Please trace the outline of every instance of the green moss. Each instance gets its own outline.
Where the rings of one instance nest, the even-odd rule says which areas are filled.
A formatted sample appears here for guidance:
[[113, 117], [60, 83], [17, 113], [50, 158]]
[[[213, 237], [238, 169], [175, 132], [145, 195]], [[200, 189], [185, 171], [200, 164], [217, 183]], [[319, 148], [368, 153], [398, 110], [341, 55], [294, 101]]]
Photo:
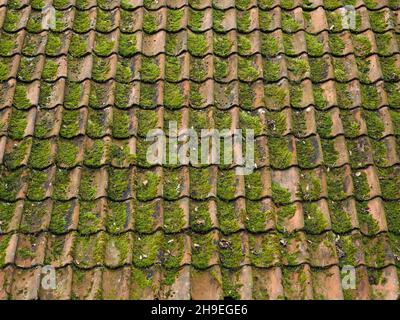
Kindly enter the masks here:
[[4, 81], [8, 79], [9, 77], [9, 67], [7, 63], [7, 62], [0, 61], [0, 81]]
[[12, 55], [14, 50], [15, 50], [15, 36], [12, 34], [3, 33], [1, 36], [0, 49], [0, 55], [3, 56], [10, 56]]
[[[3, 233], [7, 232], [11, 222], [14, 215], [15, 210], [16, 206], [15, 203], [12, 203], [0, 202], [0, 232]], [[1, 260], [2, 249], [0, 244], [0, 266], [2, 266]]]
[[332, 114], [328, 111], [329, 112], [316, 112], [317, 130], [318, 134], [322, 137], [324, 138], [328, 138], [330, 137], [332, 133], [333, 121], [331, 115]]
[[279, 138], [271, 137], [268, 141], [268, 145], [270, 154], [270, 158], [271, 166], [278, 169], [284, 169], [290, 166], [292, 159], [291, 146], [286, 138]]
[[210, 260], [216, 251], [216, 244], [212, 233], [204, 235], [200, 235], [194, 234], [192, 237], [192, 265], [199, 269], [206, 269], [209, 265]]
[[266, 221], [272, 218], [274, 214], [272, 210], [267, 210], [263, 204], [258, 201], [254, 201], [246, 200], [246, 216], [245, 223], [247, 230], [253, 233], [256, 233], [265, 231], [265, 227]]
[[376, 235], [379, 231], [379, 227], [378, 223], [373, 217], [370, 212], [370, 210], [368, 207], [368, 203], [366, 202], [356, 202], [357, 211], [357, 215], [360, 227], [363, 232], [369, 235]]
[[356, 60], [358, 71], [359, 79], [361, 83], [368, 83], [368, 84], [372, 82], [369, 77], [369, 76], [371, 69], [371, 62], [368, 60], [361, 58], [357, 57]]
[[329, 42], [330, 48], [333, 54], [336, 55], [341, 55], [343, 54], [346, 47], [344, 40], [338, 35], [336, 34], [330, 34], [329, 37]]
[[201, 108], [204, 104], [204, 98], [200, 90], [201, 89], [201, 85], [194, 82], [191, 82], [190, 84], [189, 101], [190, 105], [194, 108]]
[[92, 138], [99, 138], [105, 135], [106, 128], [108, 124], [107, 114], [102, 110], [98, 111], [94, 110], [90, 110], [89, 112], [89, 116], [87, 124], [86, 134]]
[[20, 15], [20, 11], [12, 9], [8, 9], [6, 13], [5, 20], [3, 25], [3, 29], [7, 32], [12, 32], [16, 31], [19, 25], [20, 20], [21, 16]]
[[58, 71], [58, 67], [59, 67], [58, 63], [52, 60], [47, 59], [44, 65], [42, 73], [42, 78], [47, 81], [55, 81], [57, 76]]
[[282, 205], [290, 203], [292, 199], [292, 196], [289, 190], [277, 183], [273, 182], [272, 185], [272, 198], [275, 204]]
[[382, 56], [390, 56], [392, 53], [391, 45], [392, 41], [392, 35], [389, 31], [389, 33], [383, 34], [376, 34], [375, 36], [378, 52], [379, 55]]
[[380, 61], [384, 80], [390, 82], [396, 82], [400, 81], [400, 69], [396, 64], [396, 59], [395, 57], [391, 57], [385, 58], [381, 57]]
[[339, 105], [343, 108], [350, 108], [353, 104], [353, 95], [350, 91], [348, 86], [345, 84], [340, 83], [336, 83], [336, 88], [338, 104]]
[[166, 59], [165, 76], [167, 81], [173, 82], [177, 82], [180, 80], [181, 68], [181, 63], [179, 58], [175, 57], [167, 56]]
[[259, 26], [262, 31], [271, 31], [272, 27], [272, 15], [269, 13], [271, 12], [259, 10]]
[[243, 32], [243, 33], [251, 31], [250, 30], [251, 22], [250, 11], [243, 11], [241, 12], [237, 12], [236, 18], [237, 28], [239, 32]]
[[24, 140], [20, 143], [14, 145], [12, 151], [4, 154], [4, 160], [3, 158], [4, 163], [7, 167], [11, 169], [15, 169], [20, 166], [25, 159], [28, 152], [28, 150], [31, 144], [31, 139], [28, 139]]
[[307, 126], [306, 119], [307, 111], [295, 110], [296, 109], [292, 110], [292, 130], [291, 130], [294, 135], [298, 137], [306, 136], [308, 132], [307, 130]]
[[323, 213], [315, 203], [305, 203], [307, 204], [303, 204], [304, 219], [305, 225], [305, 230], [308, 232], [312, 234], [319, 234], [326, 230], [328, 226], [328, 222]]
[[64, 233], [67, 229], [70, 223], [70, 218], [71, 220], [74, 208], [73, 204], [72, 207], [70, 202], [56, 202], [53, 206], [53, 212], [52, 210], [51, 220], [49, 228], [53, 233], [60, 234]]
[[131, 151], [129, 147], [129, 141], [125, 141], [120, 145], [112, 144], [109, 152], [111, 161], [114, 166], [119, 167], [125, 167], [134, 163], [136, 159], [136, 155], [131, 153]]
[[180, 39], [178, 39], [178, 34], [168, 33], [167, 33], [166, 39], [166, 43], [165, 48], [167, 54], [172, 55], [177, 55], [180, 50], [178, 41], [180, 41]]
[[104, 141], [102, 140], [95, 140], [93, 141], [93, 145], [92, 147], [87, 149], [85, 153], [84, 160], [84, 164], [89, 167], [97, 167], [101, 166], [101, 161], [103, 158], [104, 151], [105, 147]]
[[[249, 242], [250, 252], [251, 252], [250, 259], [252, 263], [257, 267], [270, 267], [276, 265], [277, 261], [279, 261], [280, 255], [280, 247], [279, 240], [277, 234], [273, 233], [269, 233], [262, 236], [250, 236]], [[261, 238], [261, 242], [256, 241]]]
[[115, 246], [118, 252], [118, 265], [122, 266], [124, 264], [129, 261], [127, 259], [132, 245], [130, 240], [129, 233], [124, 233], [124, 234], [116, 236], [109, 236], [109, 241], [111, 242], [111, 246]]
[[107, 231], [113, 234], [118, 234], [124, 231], [128, 221], [130, 213], [129, 209], [129, 205], [127, 203], [115, 202], [110, 201], [107, 213], [106, 220], [106, 227]]
[[252, 81], [256, 80], [259, 76], [259, 72], [258, 71], [255, 67], [255, 65], [252, 58], [246, 58], [238, 57], [238, 76], [240, 80], [247, 81]]
[[252, 200], [256, 200], [260, 199], [263, 192], [262, 176], [260, 171], [255, 171], [249, 175], [245, 175], [245, 186], [246, 198]]
[[397, 109], [400, 108], [400, 88], [398, 84], [390, 83], [385, 82], [385, 83], [384, 87], [388, 95], [388, 100], [390, 107]]
[[261, 53], [266, 56], [271, 57], [276, 56], [279, 52], [280, 51], [279, 40], [276, 38], [271, 34], [262, 34], [261, 37]]
[[306, 40], [307, 48], [308, 52], [311, 56], [318, 57], [322, 56], [324, 53], [324, 46], [322, 42], [317, 37], [310, 34], [306, 33]]
[[42, 169], [47, 167], [52, 164], [51, 144], [51, 140], [34, 140], [32, 145], [31, 154], [29, 160], [29, 165], [33, 168], [38, 169]]
[[[48, 212], [48, 207], [45, 202], [35, 202], [25, 201], [24, 203], [22, 219], [20, 224], [19, 231], [23, 233], [31, 233], [38, 232], [42, 227], [45, 217]], [[32, 242], [37, 240], [32, 235], [33, 239]]]
[[52, 56], [58, 55], [62, 47], [62, 41], [61, 36], [55, 33], [49, 33], [48, 36], [46, 46], [46, 54]]
[[292, 107], [297, 108], [302, 108], [303, 106], [303, 89], [301, 86], [297, 86], [293, 83], [290, 87], [290, 102]]
[[132, 85], [130, 84], [118, 83], [118, 81], [115, 85], [114, 98], [114, 102], [115, 106], [121, 109], [126, 109], [130, 107], [131, 106], [130, 97], [132, 89]]
[[376, 139], [380, 139], [382, 137], [385, 128], [382, 120], [377, 113], [370, 111], [364, 111], [363, 114], [363, 118], [365, 119], [367, 126], [368, 131], [368, 135], [372, 138]]
[[371, 140], [374, 162], [377, 166], [381, 167], [385, 167], [389, 166], [388, 156], [387, 147], [385, 141], [383, 141]]
[[138, 269], [133, 267], [132, 269], [131, 276], [131, 291], [130, 298], [134, 300], [138, 300], [141, 299], [143, 291], [149, 288], [151, 289], [153, 285], [152, 280], [153, 282], [153, 277], [152, 273], [147, 271], [147, 270]]
[[80, 210], [79, 217], [78, 230], [80, 233], [85, 235], [90, 234], [97, 232], [101, 228], [103, 219], [98, 211], [94, 202], [86, 202], [80, 201]]
[[198, 232], [206, 232], [210, 230], [213, 226], [210, 215], [209, 210], [208, 202], [204, 201], [205, 202], [197, 202], [193, 201], [191, 202], [190, 213], [190, 227], [193, 231]]
[[293, 16], [286, 12], [283, 12], [281, 16], [282, 22], [282, 29], [286, 32], [292, 33], [297, 31], [301, 28], [300, 27], [299, 23], [295, 20]]
[[296, 146], [297, 150], [297, 158], [299, 165], [303, 168], [310, 168], [315, 167], [317, 158], [318, 156], [318, 147], [316, 144], [316, 140], [312, 138], [308, 138], [308, 139], [301, 140], [297, 140]]
[[158, 193], [158, 188], [160, 181], [160, 177], [154, 172], [150, 171], [146, 171], [142, 174], [138, 174], [136, 183], [139, 188], [137, 190], [137, 199], [144, 201], [150, 200], [156, 198]]
[[362, 34], [358, 35], [354, 35], [352, 41], [353, 39], [353, 44], [356, 55], [362, 56], [364, 57], [370, 54], [372, 49], [372, 45], [368, 37]]
[[195, 56], [199, 57], [204, 56], [208, 49], [207, 42], [206, 38], [204, 34], [189, 34], [188, 37], [188, 45], [187, 43], [189, 53]]
[[215, 55], [223, 57], [226, 57], [231, 53], [233, 44], [232, 42], [227, 35], [215, 35], [214, 38], [214, 45], [213, 49]]
[[128, 138], [129, 136], [130, 122], [130, 116], [129, 112], [124, 110], [114, 109], [113, 115], [112, 132], [114, 137], [117, 138]]
[[346, 178], [345, 169], [343, 168], [333, 168], [326, 172], [327, 179], [328, 197], [330, 199], [335, 201], [339, 200], [343, 200], [346, 196], [344, 189], [345, 187], [345, 176]]
[[390, 21], [387, 21], [385, 16], [386, 10], [381, 10], [383, 11], [368, 11], [369, 15], [369, 20], [372, 28], [374, 32], [383, 33], [389, 26]]
[[97, 8], [97, 14], [96, 19], [97, 17], [96, 24], [96, 30], [105, 33], [110, 31], [113, 27], [113, 20], [114, 22], [113, 16], [113, 12], [111, 11], [107, 11]]
[[32, 170], [30, 173], [29, 180], [29, 184], [27, 193], [27, 197], [31, 200], [36, 201], [40, 201], [45, 199], [46, 195], [46, 184], [48, 181], [48, 173], [44, 171], [38, 171]]
[[341, 110], [340, 115], [341, 115], [341, 119], [345, 135], [348, 137], [355, 137], [359, 136], [360, 132], [360, 125], [355, 118], [352, 112], [351, 111], [347, 111]]
[[144, 15], [143, 24], [143, 30], [147, 33], [151, 34], [156, 32], [158, 27], [158, 25], [155, 14], [146, 11]]
[[400, 234], [400, 203], [397, 201], [390, 202], [386, 201], [384, 204], [385, 213], [389, 231], [398, 234]]
[[81, 169], [81, 178], [79, 191], [79, 195], [81, 199], [86, 200], [94, 200], [96, 197], [97, 191], [97, 187], [95, 183], [95, 171], [92, 171], [87, 169], [83, 169], [82, 171]]
[[218, 32], [223, 32], [225, 31], [223, 26], [222, 24], [224, 20], [225, 16], [225, 12], [222, 10], [218, 10], [214, 8], [213, 11], [213, 29]]
[[9, 125], [8, 136], [13, 139], [23, 139], [27, 125], [27, 114], [25, 111], [21, 111], [17, 109], [13, 109], [12, 111], [10, 120]]
[[83, 93], [83, 89], [81, 83], [70, 82], [66, 82], [66, 90], [64, 100], [64, 104], [65, 108], [70, 109], [75, 109], [79, 107], [79, 103], [81, 99], [81, 97]]
[[180, 29], [181, 25], [181, 22], [184, 15], [184, 10], [182, 9], [168, 9], [167, 13], [167, 30], [170, 32], [176, 32]]
[[178, 203], [174, 202], [164, 202], [164, 210], [163, 215], [164, 221], [163, 226], [164, 232], [169, 233], [176, 233], [182, 231], [182, 230], [185, 226], [185, 216], [183, 210], [179, 205]]
[[392, 200], [399, 199], [400, 197], [400, 191], [398, 187], [398, 186], [400, 182], [400, 177], [396, 168], [395, 167], [392, 167], [388, 168], [378, 168], [378, 173], [381, 189], [381, 193], [385, 199]]
[[239, 276], [239, 271], [234, 271], [227, 269], [223, 268], [222, 271], [222, 285], [224, 297], [233, 299], [234, 300], [238, 300], [241, 298], [240, 293], [240, 289], [243, 285], [238, 282]]
[[[94, 55], [93, 59], [92, 76], [93, 80], [100, 82], [102, 82], [107, 81], [109, 77], [110, 66], [110, 62], [111, 61], [106, 58], [101, 58]], [[90, 98], [93, 99], [97, 96], [99, 92], [96, 89], [96, 87], [92, 87], [94, 88], [91, 88], [91, 94]], [[95, 96], [92, 95], [97, 95]]]
[[344, 61], [345, 60], [337, 59], [333, 59], [334, 73], [336, 80], [338, 80], [340, 82], [344, 82], [348, 81], [348, 72], [345, 66]]
[[139, 202], [136, 208], [135, 223], [135, 228], [137, 232], [142, 233], [152, 233], [155, 228], [157, 223], [157, 219], [159, 216], [159, 208], [157, 202], [149, 202], [145, 203], [143, 202]]
[[163, 251], [163, 266], [168, 269], [177, 268], [181, 266], [182, 259], [184, 254], [185, 240], [185, 235], [166, 235], [164, 240]]
[[11, 171], [6, 170], [4, 167], [0, 167], [0, 199], [7, 201], [15, 201], [17, 194], [19, 191], [23, 180], [21, 176], [22, 172], [22, 169]]
[[122, 56], [125, 57], [132, 57], [137, 51], [136, 45], [137, 41], [136, 34], [126, 34], [120, 33], [118, 53]]
[[352, 222], [349, 215], [345, 210], [344, 204], [340, 202], [329, 201], [328, 203], [330, 214], [332, 226], [332, 230], [336, 233], [340, 233], [341, 234], [349, 232], [353, 227]]
[[210, 190], [211, 192], [210, 179], [210, 175], [209, 170], [208, 168], [200, 169], [191, 168], [189, 174], [190, 174], [191, 188], [191, 196], [196, 199], [204, 199], [208, 197]]
[[350, 164], [352, 168], [362, 168], [366, 166], [370, 163], [371, 163], [370, 157], [371, 151], [372, 153], [371, 146], [365, 138], [360, 138], [362, 139], [354, 140], [350, 140], [350, 139], [346, 141], [348, 150], [352, 150], [349, 152]]
[[94, 50], [95, 53], [100, 56], [107, 56], [111, 54], [115, 45], [115, 42], [109, 39], [107, 35], [103, 35], [98, 33], [99, 34], [96, 34]]
[[238, 268], [245, 257], [242, 246], [242, 240], [239, 234], [234, 234], [221, 240], [226, 242], [227, 245], [221, 246], [220, 244], [220, 259], [223, 266], [227, 268]]
[[198, 82], [202, 82], [207, 79], [208, 71], [208, 62], [201, 58], [197, 58], [191, 57], [189, 69], [189, 75], [190, 79], [195, 81]]
[[215, 80], [220, 81], [221, 81], [226, 77], [228, 76], [228, 62], [223, 60], [216, 58], [214, 60], [214, 76]]
[[88, 41], [87, 36], [74, 33], [71, 38], [71, 43], [69, 47], [68, 53], [74, 57], [81, 57], [86, 53], [88, 52]]
[[118, 61], [117, 66], [116, 76], [115, 77], [118, 82], [123, 83], [129, 83], [133, 77], [133, 73], [131, 63], [131, 61], [127, 59], [122, 60], [122, 59]]
[[[29, 19], [26, 25], [26, 29], [31, 33], [38, 33], [42, 31], [42, 18], [41, 14], [36, 13], [38, 14], [33, 13], [33, 14], [29, 16]], [[57, 15], [57, 12], [56, 13]]]
[[89, 16], [90, 11], [83, 11], [77, 10], [75, 14], [74, 24], [73, 26], [73, 30], [79, 33], [84, 33], [88, 31], [91, 28], [91, 24], [90, 15]]
[[24, 248], [19, 248], [17, 252], [18, 257], [24, 260], [29, 259], [33, 259], [35, 256], [35, 252], [27, 248], [23, 247]]
[[268, 136], [282, 136], [285, 132], [287, 128], [287, 121], [286, 117], [285, 112], [267, 111], [266, 116], [266, 132]]
[[151, 235], [141, 235], [136, 237], [134, 241], [133, 250], [133, 262], [136, 267], [144, 268], [153, 265], [156, 261], [162, 244], [163, 238], [161, 233], [156, 233]]
[[76, 237], [74, 243], [74, 250], [73, 255], [75, 263], [81, 268], [89, 268], [95, 265], [102, 265], [104, 258], [104, 252], [106, 241], [104, 233], [99, 234], [94, 236], [84, 236]]
[[237, 232], [240, 228], [238, 221], [240, 221], [240, 213], [235, 207], [234, 202], [225, 202], [218, 200], [217, 203], [217, 216], [220, 230], [225, 234], [229, 234], [232, 233]]
[[299, 196], [305, 201], [315, 201], [319, 199], [320, 199], [321, 195], [322, 188], [321, 181], [316, 172], [314, 171], [302, 171], [300, 176], [299, 191]]
[[172, 109], [177, 109], [183, 106], [184, 101], [184, 97], [182, 91], [182, 90], [179, 84], [174, 84], [166, 82], [165, 84], [164, 91], [164, 104], [167, 108]]
[[109, 176], [108, 193], [109, 197], [113, 200], [120, 200], [124, 198], [126, 193], [129, 191], [130, 187], [130, 182], [128, 178], [131, 175], [129, 174], [130, 170], [128, 169], [122, 169], [110, 168], [109, 171]]
[[204, 15], [204, 11], [196, 10], [194, 10], [190, 8], [189, 11], [189, 20], [188, 25], [191, 30], [196, 32], [200, 32], [203, 24]]
[[237, 39], [238, 53], [241, 55], [249, 55], [253, 52], [251, 52], [252, 48], [251, 41], [248, 35], [239, 35]]
[[310, 69], [311, 79], [314, 83], [321, 82], [327, 79], [329, 71], [329, 60], [322, 58], [314, 58], [310, 59]]
[[77, 135], [78, 135], [79, 131], [80, 117], [80, 111], [78, 110], [64, 110], [63, 113], [62, 122], [60, 130], [60, 135], [66, 138], [71, 138]]
[[[364, 252], [365, 260], [365, 264], [374, 268], [383, 268], [386, 263], [386, 252], [385, 248], [387, 243], [387, 238], [383, 238], [383, 237], [372, 240], [368, 237], [363, 237], [362, 241]], [[371, 282], [376, 284], [377, 279], [371, 276]]]
[[379, 94], [377, 89], [375, 86], [367, 85], [361, 85], [360, 90], [361, 88], [362, 105], [364, 108], [369, 109], [376, 109], [378, 108], [380, 103]]
[[[253, 103], [255, 99], [255, 95], [256, 95], [251, 84], [245, 83], [239, 83], [239, 105], [240, 105], [242, 109], [249, 110], [253, 109]], [[255, 117], [256, 116], [251, 116], [246, 120], [249, 120], [249, 126], [251, 122], [253, 126], [254, 125], [253, 129], [257, 132], [254, 133], [259, 135], [262, 130], [257, 123], [260, 120]], [[243, 121], [246, 116], [242, 116]]]
[[53, 191], [53, 199], [58, 200], [68, 200], [70, 188], [70, 184], [71, 180], [70, 173], [68, 170], [58, 169], [56, 170], [55, 179], [53, 185], [54, 186]]

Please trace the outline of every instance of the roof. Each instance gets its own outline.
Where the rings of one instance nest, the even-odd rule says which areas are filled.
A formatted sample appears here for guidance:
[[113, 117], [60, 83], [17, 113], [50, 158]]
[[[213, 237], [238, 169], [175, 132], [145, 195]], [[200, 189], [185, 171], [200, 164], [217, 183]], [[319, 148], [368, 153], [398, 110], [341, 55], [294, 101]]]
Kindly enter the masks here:
[[[399, 295], [400, 236], [400, 0], [236, 0], [75, 0], [0, 0], [0, 274], [0, 299], [397, 299]], [[239, 175], [231, 165], [149, 165], [145, 160], [147, 130], [165, 127], [169, 120], [176, 120], [180, 128], [253, 129], [256, 136], [256, 169], [251, 175]], [[45, 265], [56, 268], [56, 289], [41, 285], [41, 279], [47, 276]], [[49, 28], [41, 22], [43, 8], [50, 13]], [[349, 14], [347, 23], [355, 23], [350, 29], [343, 25], [343, 13]], [[355, 271], [355, 287], [350, 280]]]

